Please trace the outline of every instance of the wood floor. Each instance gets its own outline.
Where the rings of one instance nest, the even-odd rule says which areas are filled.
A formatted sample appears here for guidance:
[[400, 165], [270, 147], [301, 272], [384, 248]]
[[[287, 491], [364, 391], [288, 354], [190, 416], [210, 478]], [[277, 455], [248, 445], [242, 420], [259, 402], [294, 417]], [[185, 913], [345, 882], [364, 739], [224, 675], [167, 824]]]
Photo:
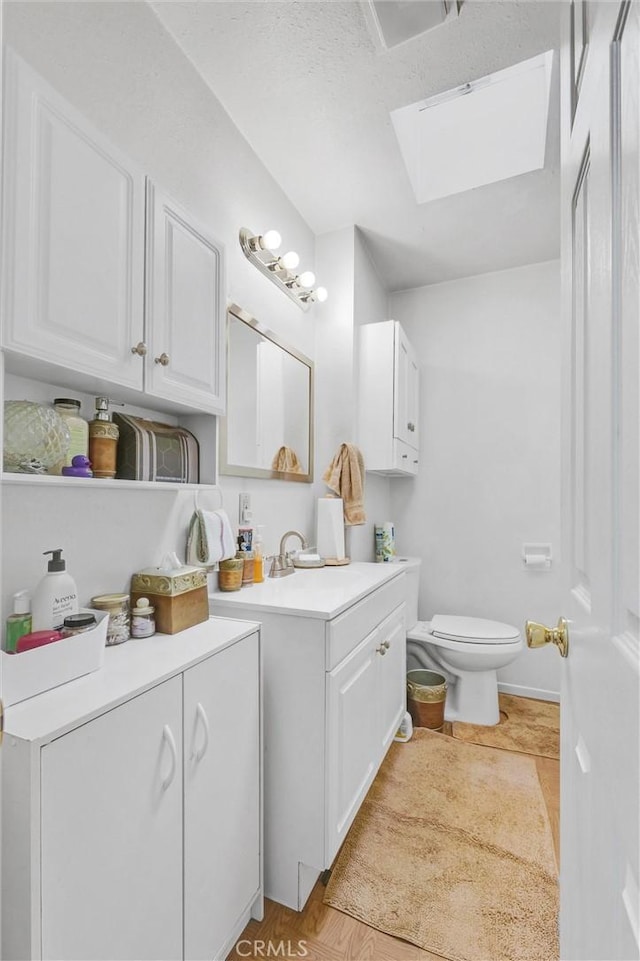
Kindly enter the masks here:
[[[262, 922], [250, 922], [229, 958], [233, 961], [274, 957], [290, 959], [300, 957], [312, 961], [405, 961], [443, 961], [440, 957], [378, 931], [335, 909], [323, 904], [324, 886], [318, 881], [304, 910], [297, 912], [270, 901], [265, 901], [265, 916]], [[556, 857], [559, 863], [559, 761], [548, 758], [536, 757], [538, 774], [552, 829]], [[445, 724], [444, 733], [450, 734], [450, 724]]]

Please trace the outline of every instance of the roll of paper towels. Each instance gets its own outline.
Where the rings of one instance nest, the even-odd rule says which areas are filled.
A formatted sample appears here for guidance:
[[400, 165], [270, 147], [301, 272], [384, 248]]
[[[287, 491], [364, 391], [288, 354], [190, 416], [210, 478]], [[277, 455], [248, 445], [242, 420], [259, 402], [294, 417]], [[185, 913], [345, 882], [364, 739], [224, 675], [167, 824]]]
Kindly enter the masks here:
[[343, 501], [341, 498], [329, 498], [318, 498], [317, 511], [317, 550], [321, 557], [340, 560], [345, 559], [345, 547]]

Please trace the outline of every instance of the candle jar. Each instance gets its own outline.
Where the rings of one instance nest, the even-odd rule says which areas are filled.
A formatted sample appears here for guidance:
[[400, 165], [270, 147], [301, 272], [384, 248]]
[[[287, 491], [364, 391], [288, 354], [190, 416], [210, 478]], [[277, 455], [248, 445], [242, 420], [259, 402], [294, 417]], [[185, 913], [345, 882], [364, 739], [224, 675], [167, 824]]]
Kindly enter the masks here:
[[122, 643], [128, 640], [130, 635], [130, 619], [129, 594], [106, 594], [93, 597], [91, 601], [91, 607], [108, 613], [109, 619], [107, 628], [106, 645], [110, 646]]
[[255, 557], [253, 551], [238, 551], [235, 558], [243, 560], [242, 586], [246, 586], [253, 585], [254, 581], [254, 563]]

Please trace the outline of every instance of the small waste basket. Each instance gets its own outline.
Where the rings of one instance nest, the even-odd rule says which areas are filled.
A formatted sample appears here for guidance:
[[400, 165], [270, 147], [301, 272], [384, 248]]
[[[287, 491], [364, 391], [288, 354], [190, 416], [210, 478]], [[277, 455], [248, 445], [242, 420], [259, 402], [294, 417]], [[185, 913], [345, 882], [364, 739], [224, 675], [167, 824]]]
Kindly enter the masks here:
[[407, 672], [407, 691], [408, 707], [414, 726], [419, 727], [424, 727], [434, 730], [441, 730], [443, 726], [447, 685], [445, 677], [437, 672], [420, 669]]

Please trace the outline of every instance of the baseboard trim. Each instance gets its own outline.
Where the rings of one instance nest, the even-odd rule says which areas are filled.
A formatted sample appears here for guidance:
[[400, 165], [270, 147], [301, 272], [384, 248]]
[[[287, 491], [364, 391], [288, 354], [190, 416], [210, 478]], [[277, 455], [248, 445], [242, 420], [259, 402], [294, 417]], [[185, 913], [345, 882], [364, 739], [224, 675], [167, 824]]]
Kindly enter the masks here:
[[542, 700], [560, 702], [560, 692], [543, 689], [534, 688], [518, 685], [498, 682], [498, 691], [508, 694]]

